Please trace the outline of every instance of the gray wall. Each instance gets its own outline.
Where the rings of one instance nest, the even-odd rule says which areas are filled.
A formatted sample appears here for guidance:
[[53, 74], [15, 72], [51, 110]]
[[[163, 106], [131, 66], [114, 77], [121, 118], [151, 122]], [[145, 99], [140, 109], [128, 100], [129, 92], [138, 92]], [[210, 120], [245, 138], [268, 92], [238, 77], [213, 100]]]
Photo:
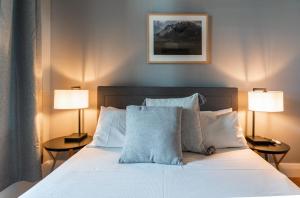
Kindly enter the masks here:
[[[282, 140], [290, 144], [292, 148], [285, 161], [290, 162], [300, 162], [300, 156], [297, 151], [300, 151], [300, 80], [299, 76], [300, 70], [300, 1], [296, 0], [156, 0], [150, 1], [140, 0], [52, 0], [51, 27], [51, 89], [66, 88], [76, 85], [80, 85], [87, 88], [91, 91], [91, 107], [85, 111], [85, 130], [92, 134], [96, 124], [96, 85], [182, 86], [231, 86], [240, 88], [239, 101], [241, 122], [244, 128], [251, 130], [249, 123], [251, 117], [246, 108], [247, 103], [246, 92], [254, 87], [266, 87], [271, 90], [283, 90], [285, 94], [285, 112], [269, 114], [259, 113], [257, 117], [257, 133]], [[200, 12], [208, 13], [212, 20], [212, 64], [202, 65], [147, 64], [147, 43], [146, 39], [147, 19], [147, 14], [153, 12], [183, 12], [187, 13]], [[71, 130], [76, 130], [76, 113], [71, 111], [51, 111], [51, 137], [70, 133]], [[60, 124], [63, 119], [65, 124]]]

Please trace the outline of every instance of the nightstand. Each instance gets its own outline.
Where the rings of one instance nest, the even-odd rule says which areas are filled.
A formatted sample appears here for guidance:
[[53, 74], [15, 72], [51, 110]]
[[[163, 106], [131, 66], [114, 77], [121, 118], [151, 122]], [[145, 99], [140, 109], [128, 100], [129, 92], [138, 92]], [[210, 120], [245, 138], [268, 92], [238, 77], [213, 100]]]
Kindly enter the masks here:
[[53, 163], [51, 169], [52, 171], [54, 168], [56, 163], [56, 159], [53, 154], [52, 152], [68, 152], [69, 157], [70, 157], [74, 154], [76, 150], [78, 150], [82, 148], [88, 144], [92, 141], [92, 136], [89, 136], [80, 142], [76, 142], [66, 143], [64, 139], [66, 137], [59, 137], [48, 141], [43, 144], [43, 148], [46, 150], [49, 155], [53, 160]]
[[[264, 154], [265, 160], [268, 161], [269, 161], [269, 155], [272, 155], [276, 168], [279, 170], [279, 165], [280, 163], [284, 158], [290, 149], [290, 146], [285, 143], [281, 142], [281, 144], [260, 145], [255, 145], [248, 142], [248, 144], [249, 148], [258, 153], [260, 153]], [[281, 156], [278, 160], [276, 156], [277, 155], [281, 155]]]

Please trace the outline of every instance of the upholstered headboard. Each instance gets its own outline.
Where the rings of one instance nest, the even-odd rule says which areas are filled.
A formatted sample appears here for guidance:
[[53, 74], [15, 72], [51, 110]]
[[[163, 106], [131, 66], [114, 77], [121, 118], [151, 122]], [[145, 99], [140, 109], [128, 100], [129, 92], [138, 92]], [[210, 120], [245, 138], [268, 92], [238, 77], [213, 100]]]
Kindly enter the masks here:
[[117, 86], [99, 86], [97, 90], [97, 106], [99, 110], [101, 106], [112, 106], [118, 108], [124, 108], [128, 105], [141, 105], [146, 97], [153, 98], [169, 98], [184, 97], [192, 95], [194, 93], [199, 93], [203, 95], [207, 100], [206, 104], [201, 106], [201, 110], [206, 111], [210, 110], [213, 111], [228, 108], [233, 108], [236, 112], [238, 109], [238, 88], [216, 87], [139, 87]]

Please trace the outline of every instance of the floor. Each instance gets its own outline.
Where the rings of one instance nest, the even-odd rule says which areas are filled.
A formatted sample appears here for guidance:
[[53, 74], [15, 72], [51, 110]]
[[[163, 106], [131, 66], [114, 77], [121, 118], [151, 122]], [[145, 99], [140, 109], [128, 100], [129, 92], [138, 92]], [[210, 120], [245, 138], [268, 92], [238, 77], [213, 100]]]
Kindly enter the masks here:
[[288, 178], [291, 180], [299, 187], [300, 187], [300, 178], [299, 177], [297, 178]]
[[2, 191], [0, 193], [0, 198], [16, 198], [18, 197], [34, 185], [35, 183], [24, 181], [19, 181], [21, 182], [17, 182], [11, 185]]
[[[0, 193], [0, 198], [16, 198], [25, 192], [35, 184], [35, 183], [30, 182], [26, 181], [19, 181], [21, 182], [17, 182], [11, 185], [2, 191]], [[45, 177], [51, 172], [52, 162], [51, 160], [44, 162], [42, 166], [42, 176]], [[62, 160], [58, 160], [56, 164], [54, 170], [64, 162]]]

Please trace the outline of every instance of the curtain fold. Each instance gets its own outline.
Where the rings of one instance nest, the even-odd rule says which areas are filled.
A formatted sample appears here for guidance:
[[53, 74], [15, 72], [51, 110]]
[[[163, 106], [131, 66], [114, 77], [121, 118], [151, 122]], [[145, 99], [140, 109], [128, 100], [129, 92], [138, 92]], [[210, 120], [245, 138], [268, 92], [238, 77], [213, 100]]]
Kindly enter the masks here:
[[40, 48], [39, 44], [40, 24], [40, 6], [38, 0], [0, 0], [0, 70], [0, 143], [1, 147], [0, 152], [0, 190], [17, 181], [24, 180], [34, 181], [39, 179], [41, 175], [40, 166], [40, 144], [39, 137], [40, 129], [39, 116], [41, 85], [40, 87], [41, 73], [41, 65], [39, 60]]

